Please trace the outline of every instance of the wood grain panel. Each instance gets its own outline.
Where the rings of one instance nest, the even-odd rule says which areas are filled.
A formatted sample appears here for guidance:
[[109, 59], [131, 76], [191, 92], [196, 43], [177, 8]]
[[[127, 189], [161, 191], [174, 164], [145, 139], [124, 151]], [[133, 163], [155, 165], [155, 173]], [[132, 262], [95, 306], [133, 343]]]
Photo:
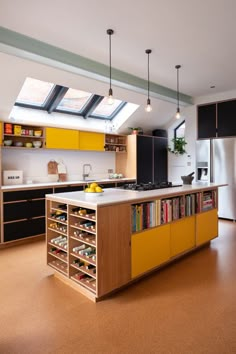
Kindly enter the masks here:
[[101, 296], [129, 282], [131, 278], [131, 252], [130, 248], [131, 228], [130, 204], [122, 204], [120, 205], [113, 205], [98, 209], [97, 214], [97, 254], [98, 296]]

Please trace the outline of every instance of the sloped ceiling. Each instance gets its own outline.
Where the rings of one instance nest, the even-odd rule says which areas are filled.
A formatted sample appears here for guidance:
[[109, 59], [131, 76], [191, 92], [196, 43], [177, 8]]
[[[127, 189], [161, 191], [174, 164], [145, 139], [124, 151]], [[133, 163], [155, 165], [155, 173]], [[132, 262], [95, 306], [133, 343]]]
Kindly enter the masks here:
[[[75, 0], [59, 3], [55, 0], [38, 2], [27, 0], [12, 3], [6, 0], [1, 0], [0, 22], [3, 27], [43, 42], [106, 65], [108, 64], [108, 37], [106, 33], [107, 28], [113, 28], [115, 33], [112, 39], [112, 64], [113, 68], [145, 80], [147, 76], [147, 57], [144, 49], [151, 48], [153, 52], [150, 57], [150, 78], [153, 83], [169, 89], [175, 91], [176, 87], [176, 64], [182, 65], [180, 73], [180, 90], [183, 94], [194, 97], [208, 95], [217, 92], [221, 92], [235, 89], [235, 79], [236, 69], [235, 65], [236, 49], [234, 44], [236, 2], [229, 0], [207, 0], [203, 2], [184, 0], [148, 0], [142, 3], [133, 0], [125, 1], [102, 0], [98, 2], [94, 0], [88, 2]], [[0, 60], [1, 83], [0, 88], [0, 113], [3, 118], [8, 116], [17, 95], [26, 75], [45, 80], [49, 80], [69, 86], [91, 91], [103, 95], [107, 94], [107, 83], [24, 59], [8, 54], [1, 47]], [[151, 95], [153, 110], [148, 116], [144, 111], [146, 96], [144, 92], [137, 92], [114, 85], [114, 93], [117, 98], [140, 104], [139, 108], [122, 128], [135, 125], [142, 126], [146, 129], [152, 129], [165, 126], [173, 120], [176, 104], [165, 100], [161, 100]]]

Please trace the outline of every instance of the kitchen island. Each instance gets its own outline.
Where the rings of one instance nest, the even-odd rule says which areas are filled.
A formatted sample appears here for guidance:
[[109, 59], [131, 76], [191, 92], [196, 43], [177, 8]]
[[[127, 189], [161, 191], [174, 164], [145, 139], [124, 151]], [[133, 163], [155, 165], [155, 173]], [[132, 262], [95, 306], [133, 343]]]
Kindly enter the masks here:
[[79, 192], [60, 193], [46, 195], [47, 243], [47, 264], [55, 270], [55, 274], [68, 284], [74, 287], [94, 301], [101, 299], [114, 291], [127, 285], [151, 272], [196, 249], [218, 236], [218, 218], [217, 214], [218, 200], [218, 189], [221, 185], [210, 183], [204, 183], [147, 191], [131, 191], [113, 188], [105, 190], [102, 194]]

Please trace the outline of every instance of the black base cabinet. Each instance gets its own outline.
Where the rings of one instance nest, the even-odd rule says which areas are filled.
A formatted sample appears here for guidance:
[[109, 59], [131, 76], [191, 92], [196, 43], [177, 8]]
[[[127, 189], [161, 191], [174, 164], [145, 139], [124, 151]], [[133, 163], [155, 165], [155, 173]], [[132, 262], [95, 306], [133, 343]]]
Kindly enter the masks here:
[[6, 242], [12, 241], [29, 237], [44, 234], [45, 232], [45, 195], [53, 193], [53, 188], [48, 188], [46, 189], [38, 189], [15, 191], [3, 192], [3, 230], [4, 234], [3, 241]]
[[4, 225], [4, 242], [7, 242], [38, 235], [46, 233], [45, 232], [45, 217], [40, 217], [42, 218], [37, 218], [29, 220], [25, 220], [16, 222], [6, 223]]

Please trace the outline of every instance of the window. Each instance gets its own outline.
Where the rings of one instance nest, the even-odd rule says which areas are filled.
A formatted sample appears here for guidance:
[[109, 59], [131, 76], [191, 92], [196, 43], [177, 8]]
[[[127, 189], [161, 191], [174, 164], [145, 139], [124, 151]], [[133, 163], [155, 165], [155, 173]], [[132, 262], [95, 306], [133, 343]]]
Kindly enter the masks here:
[[181, 122], [174, 130], [174, 138], [177, 139], [175, 138], [180, 138], [185, 137], [185, 121]]
[[113, 105], [107, 103], [108, 99], [109, 98], [105, 97], [103, 99], [92, 112], [91, 117], [98, 118], [108, 119], [112, 119], [118, 112], [119, 110], [123, 108], [124, 104], [121, 100], [117, 100], [115, 99]]
[[60, 110], [74, 112], [81, 112], [86, 104], [90, 100], [93, 95], [89, 93], [83, 91], [77, 90], [70, 88], [66, 93], [63, 98], [57, 106], [57, 110]]
[[52, 83], [46, 82], [31, 78], [26, 78], [22, 88], [16, 100], [15, 105], [21, 106], [27, 108], [31, 108], [44, 110], [49, 113], [54, 112], [62, 112], [66, 114], [72, 114], [80, 116], [86, 119], [89, 118], [107, 120], [112, 120], [122, 109], [125, 106], [126, 102], [119, 100], [115, 100], [114, 104], [110, 105], [106, 102], [108, 98], [91, 93], [66, 87]]
[[25, 105], [40, 106], [44, 106], [47, 100], [47, 99], [55, 86], [53, 83], [45, 82], [35, 79], [30, 78], [26, 78], [26, 79], [22, 88], [17, 98], [16, 102], [21, 103]]

